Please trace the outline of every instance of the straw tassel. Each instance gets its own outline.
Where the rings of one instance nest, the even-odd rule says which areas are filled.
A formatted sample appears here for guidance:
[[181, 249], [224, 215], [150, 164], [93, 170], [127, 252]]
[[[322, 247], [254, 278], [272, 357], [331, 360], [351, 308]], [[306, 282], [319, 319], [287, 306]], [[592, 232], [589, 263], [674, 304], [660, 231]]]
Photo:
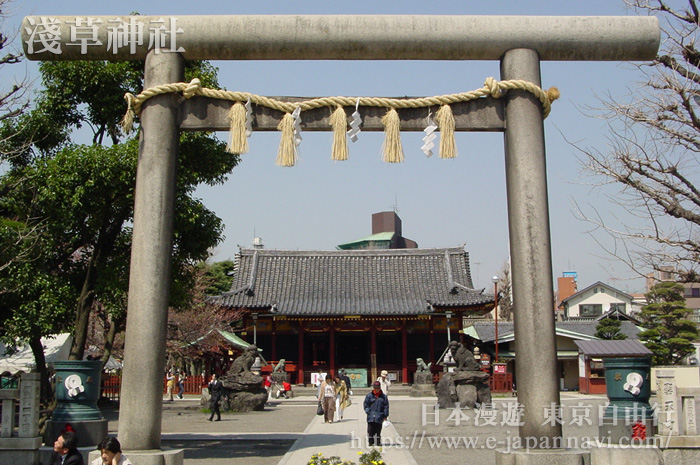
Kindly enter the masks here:
[[385, 131], [385, 139], [383, 147], [383, 161], [390, 163], [399, 163], [405, 160], [400, 137], [400, 119], [397, 111], [392, 107], [382, 119]]
[[135, 97], [130, 93], [126, 93], [124, 97], [127, 102], [127, 110], [125, 114], [120, 123], [122, 131], [125, 135], [130, 134], [133, 130], [135, 116], [135, 112], [133, 108]]
[[280, 122], [277, 129], [281, 131], [281, 139], [276, 162], [278, 166], [290, 167], [295, 165], [297, 157], [297, 153], [295, 141], [294, 128], [294, 118], [291, 113], [286, 113]]
[[332, 114], [330, 118], [330, 125], [333, 129], [333, 133], [332, 160], [343, 161], [348, 159], [348, 151], [346, 134], [347, 126], [347, 116], [342, 106], [338, 105], [336, 109]]
[[120, 123], [122, 131], [125, 135], [129, 134], [133, 131], [134, 127], [134, 122], [135, 114], [131, 108], [129, 108], [122, 119]]
[[454, 134], [455, 130], [455, 121], [450, 105], [442, 105], [440, 109], [436, 113], [436, 121], [440, 130], [440, 140], [439, 155], [441, 159], [454, 158], [457, 156], [457, 151]]
[[229, 111], [228, 118], [230, 122], [229, 139], [227, 147], [227, 151], [231, 153], [240, 154], [247, 153], [249, 149], [246, 131], [246, 110], [242, 102], [236, 102]]

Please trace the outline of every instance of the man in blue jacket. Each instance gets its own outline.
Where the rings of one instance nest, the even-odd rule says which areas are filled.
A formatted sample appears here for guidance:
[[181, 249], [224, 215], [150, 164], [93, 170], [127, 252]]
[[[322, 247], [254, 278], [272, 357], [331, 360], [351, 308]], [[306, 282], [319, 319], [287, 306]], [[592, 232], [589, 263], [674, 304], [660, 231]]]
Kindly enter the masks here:
[[383, 421], [389, 417], [389, 402], [387, 396], [382, 392], [380, 383], [376, 380], [373, 385], [373, 390], [365, 397], [363, 405], [365, 413], [367, 414], [368, 431], [368, 446], [381, 446], [381, 433]]

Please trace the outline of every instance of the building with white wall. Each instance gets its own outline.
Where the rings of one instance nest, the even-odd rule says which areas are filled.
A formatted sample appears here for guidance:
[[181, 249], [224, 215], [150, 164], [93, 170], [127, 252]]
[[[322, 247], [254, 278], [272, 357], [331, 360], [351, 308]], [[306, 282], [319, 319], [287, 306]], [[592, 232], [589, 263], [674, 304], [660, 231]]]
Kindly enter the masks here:
[[621, 313], [628, 314], [632, 311], [634, 297], [613, 287], [599, 281], [572, 295], [562, 300], [559, 307], [563, 312], [565, 319], [595, 319], [612, 310], [616, 310]]

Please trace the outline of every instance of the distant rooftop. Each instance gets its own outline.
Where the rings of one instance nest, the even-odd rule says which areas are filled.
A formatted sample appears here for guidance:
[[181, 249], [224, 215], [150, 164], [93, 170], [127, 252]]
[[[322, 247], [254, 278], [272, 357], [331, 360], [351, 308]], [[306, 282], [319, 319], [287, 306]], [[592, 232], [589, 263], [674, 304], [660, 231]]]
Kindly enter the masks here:
[[372, 235], [359, 239], [354, 240], [338, 245], [337, 248], [341, 250], [360, 250], [383, 249], [409, 249], [418, 247], [416, 242], [402, 237], [402, 223], [395, 211], [389, 211], [376, 213], [372, 215]]
[[388, 249], [395, 234], [394, 232], [380, 232], [382, 233], [373, 234], [369, 236], [338, 245], [337, 248], [341, 250], [347, 250], [368, 249], [370, 244], [374, 243], [375, 247], [371, 248], [380, 249]]

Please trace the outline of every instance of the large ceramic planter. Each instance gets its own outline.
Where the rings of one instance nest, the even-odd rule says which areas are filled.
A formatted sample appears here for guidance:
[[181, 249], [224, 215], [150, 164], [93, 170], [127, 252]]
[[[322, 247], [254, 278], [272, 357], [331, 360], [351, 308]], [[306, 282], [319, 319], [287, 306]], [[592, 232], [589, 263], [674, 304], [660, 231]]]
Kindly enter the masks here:
[[649, 403], [651, 392], [650, 377], [651, 359], [646, 357], [638, 358], [604, 358], [605, 376], [607, 393], [610, 403], [606, 408], [603, 418], [619, 418], [636, 419], [643, 418], [648, 419], [653, 417], [653, 411]]
[[56, 361], [54, 365], [56, 380], [56, 395], [58, 404], [52, 415], [52, 421], [64, 421], [68, 422], [75, 421], [102, 420], [103, 417], [97, 405], [100, 393], [100, 380], [102, 361]]

